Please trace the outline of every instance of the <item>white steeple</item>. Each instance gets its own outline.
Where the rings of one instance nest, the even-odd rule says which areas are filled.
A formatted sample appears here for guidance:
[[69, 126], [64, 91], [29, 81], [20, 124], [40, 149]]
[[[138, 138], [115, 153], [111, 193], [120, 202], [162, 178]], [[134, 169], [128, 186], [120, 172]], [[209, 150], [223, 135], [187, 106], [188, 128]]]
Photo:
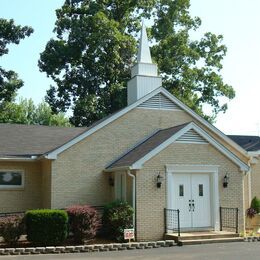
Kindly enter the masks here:
[[142, 26], [141, 35], [139, 45], [137, 60], [138, 63], [152, 63], [152, 61], [149, 46], [148, 42], [146, 29], [143, 21]]
[[152, 63], [149, 45], [147, 37], [146, 28], [143, 22], [142, 27], [137, 58], [137, 62], [131, 69], [131, 78], [128, 82], [127, 86], [128, 104], [129, 105], [161, 86], [162, 82], [162, 78], [158, 76], [158, 72], [157, 65]]

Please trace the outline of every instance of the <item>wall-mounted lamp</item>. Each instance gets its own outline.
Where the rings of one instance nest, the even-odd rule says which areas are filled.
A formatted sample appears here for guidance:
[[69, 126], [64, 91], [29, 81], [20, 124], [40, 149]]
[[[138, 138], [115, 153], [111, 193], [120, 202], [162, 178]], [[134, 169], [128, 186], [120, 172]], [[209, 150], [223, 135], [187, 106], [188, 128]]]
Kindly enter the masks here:
[[114, 179], [111, 175], [108, 180], [109, 182], [109, 184], [112, 188], [114, 185]]
[[226, 188], [228, 187], [229, 182], [229, 178], [227, 174], [226, 174], [223, 179], [223, 187]]
[[161, 188], [163, 178], [160, 174], [160, 172], [158, 172], [158, 174], [156, 178], [156, 180], [157, 188]]

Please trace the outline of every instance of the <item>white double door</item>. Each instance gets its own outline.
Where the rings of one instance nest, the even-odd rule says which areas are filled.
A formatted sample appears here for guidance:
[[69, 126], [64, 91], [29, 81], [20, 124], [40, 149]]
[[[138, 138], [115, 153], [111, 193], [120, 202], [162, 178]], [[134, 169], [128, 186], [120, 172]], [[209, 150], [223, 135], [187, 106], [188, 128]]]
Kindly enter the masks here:
[[210, 186], [210, 179], [209, 174], [191, 173], [179, 173], [181, 174], [175, 173], [177, 174], [173, 174], [173, 205], [172, 205], [174, 209], [180, 209], [180, 224], [181, 228], [189, 228], [210, 227], [211, 223]]

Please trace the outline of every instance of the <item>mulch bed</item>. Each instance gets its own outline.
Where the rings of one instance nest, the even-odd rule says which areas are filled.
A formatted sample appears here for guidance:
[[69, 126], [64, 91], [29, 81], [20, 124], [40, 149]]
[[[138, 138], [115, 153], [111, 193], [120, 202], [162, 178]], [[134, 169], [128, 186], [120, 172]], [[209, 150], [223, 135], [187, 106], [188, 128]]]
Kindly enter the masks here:
[[[20, 248], [33, 247], [42, 246], [42, 245], [30, 243], [30, 242], [26, 240], [26, 236], [22, 236], [20, 240], [17, 243], [17, 244], [11, 246], [0, 240], [0, 248], [11, 248], [15, 247], [16, 248]], [[116, 243], [116, 241], [115, 241], [101, 237], [97, 237], [95, 238], [87, 241], [86, 240], [84, 244], [86, 245], [101, 244], [107, 244]], [[65, 242], [58, 246], [75, 246], [80, 244], [75, 243], [75, 241], [71, 238], [69, 238], [65, 240]], [[54, 245], [50, 245], [48, 246], [52, 246]]]

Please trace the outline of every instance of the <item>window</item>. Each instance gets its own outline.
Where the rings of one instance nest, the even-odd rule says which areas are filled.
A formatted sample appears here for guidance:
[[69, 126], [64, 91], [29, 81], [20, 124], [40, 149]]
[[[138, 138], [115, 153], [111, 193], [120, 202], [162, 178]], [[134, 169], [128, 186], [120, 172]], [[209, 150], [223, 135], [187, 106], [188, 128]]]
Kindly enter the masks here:
[[184, 185], [179, 185], [179, 196], [182, 197], [184, 196]]
[[0, 170], [0, 188], [19, 188], [23, 187], [24, 183], [24, 175], [22, 171], [12, 170]]
[[199, 196], [203, 196], [203, 184], [199, 184]]

